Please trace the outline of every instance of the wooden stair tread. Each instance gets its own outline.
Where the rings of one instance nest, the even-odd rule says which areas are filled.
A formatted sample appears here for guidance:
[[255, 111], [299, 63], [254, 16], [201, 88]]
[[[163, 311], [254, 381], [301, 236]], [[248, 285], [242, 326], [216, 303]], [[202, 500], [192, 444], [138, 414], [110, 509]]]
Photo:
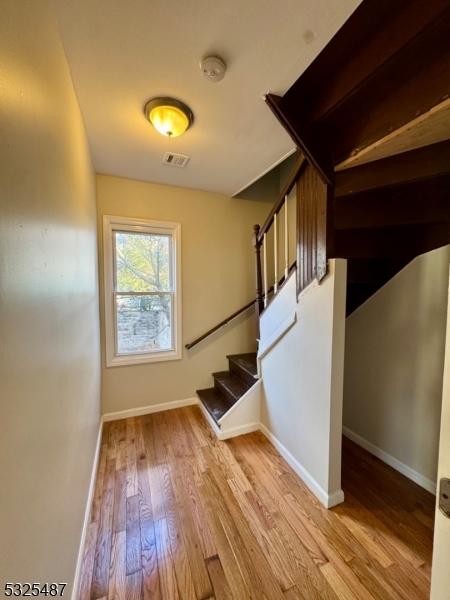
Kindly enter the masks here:
[[245, 371], [250, 375], [255, 378], [257, 375], [257, 364], [256, 353], [246, 353], [242, 354], [232, 355], [227, 356], [228, 360], [235, 364], [241, 369]]
[[224, 394], [228, 396], [232, 403], [236, 402], [241, 397], [246, 393], [250, 386], [240, 377], [228, 371], [213, 373], [215, 384]]
[[218, 422], [223, 415], [230, 409], [233, 404], [229, 399], [216, 388], [206, 388], [208, 389], [196, 390], [200, 400], [214, 420]]
[[230, 409], [255, 383], [257, 379], [257, 372], [256, 353], [245, 353], [227, 356], [229, 363], [229, 371], [224, 371], [213, 373], [214, 383], [214, 387], [196, 391], [200, 400], [208, 412], [215, 421], [217, 423]]

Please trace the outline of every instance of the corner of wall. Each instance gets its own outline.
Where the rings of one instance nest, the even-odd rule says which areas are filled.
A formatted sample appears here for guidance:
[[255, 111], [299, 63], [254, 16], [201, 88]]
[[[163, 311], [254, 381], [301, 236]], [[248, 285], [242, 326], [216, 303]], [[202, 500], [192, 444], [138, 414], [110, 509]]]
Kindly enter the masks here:
[[339, 490], [333, 494], [337, 498], [344, 497], [341, 489], [342, 437], [343, 411], [344, 377], [346, 306], [347, 274], [347, 261], [343, 259], [334, 259], [334, 288], [332, 330], [331, 373], [331, 385], [330, 394], [331, 398], [330, 411], [329, 475], [329, 490]]
[[[341, 488], [340, 457], [342, 426], [343, 369], [344, 359], [346, 274], [346, 260], [332, 260], [327, 277], [319, 284], [315, 281], [299, 297], [296, 307], [297, 320], [287, 329], [274, 346], [270, 347], [261, 360], [261, 372], [263, 380], [262, 430], [274, 444], [286, 460], [325, 506], [330, 507], [344, 500]], [[289, 287], [282, 288], [270, 309], [279, 311], [280, 306], [285, 308], [277, 317], [282, 324], [284, 313], [292, 308], [288, 298], [283, 300], [283, 295], [289, 292]], [[272, 315], [266, 311], [265, 321], [270, 321]]]

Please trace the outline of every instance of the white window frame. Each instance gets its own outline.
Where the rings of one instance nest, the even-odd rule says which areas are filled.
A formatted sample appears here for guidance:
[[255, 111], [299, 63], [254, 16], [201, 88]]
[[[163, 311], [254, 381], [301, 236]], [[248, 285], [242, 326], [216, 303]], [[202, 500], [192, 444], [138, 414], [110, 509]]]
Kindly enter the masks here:
[[[137, 219], [104, 215], [103, 220], [103, 240], [104, 272], [103, 276], [104, 290], [105, 322], [105, 339], [106, 367], [112, 367], [175, 360], [182, 359], [181, 315], [181, 227], [179, 223]], [[117, 292], [114, 288], [114, 265], [115, 257], [113, 235], [113, 231], [124, 231], [148, 233], [161, 233], [171, 236], [173, 241], [171, 257], [173, 278], [172, 301], [172, 318], [173, 348], [169, 350], [160, 350], [143, 353], [125, 354], [118, 354], [116, 339], [116, 308], [115, 297]]]

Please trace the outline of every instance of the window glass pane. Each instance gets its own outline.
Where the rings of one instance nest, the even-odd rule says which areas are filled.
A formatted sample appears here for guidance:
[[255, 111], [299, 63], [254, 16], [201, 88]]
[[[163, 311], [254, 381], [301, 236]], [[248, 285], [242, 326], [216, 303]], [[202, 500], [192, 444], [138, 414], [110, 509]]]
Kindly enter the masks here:
[[151, 291], [171, 291], [171, 274], [170, 247], [172, 240], [170, 235], [148, 233], [118, 232], [114, 232], [115, 244], [116, 290], [125, 292], [130, 291], [138, 292]]
[[141, 295], [125, 296], [116, 296], [117, 332], [117, 354], [142, 353], [163, 350], [169, 350], [173, 348], [172, 339], [172, 298], [170, 294], [160, 294], [148, 296]]

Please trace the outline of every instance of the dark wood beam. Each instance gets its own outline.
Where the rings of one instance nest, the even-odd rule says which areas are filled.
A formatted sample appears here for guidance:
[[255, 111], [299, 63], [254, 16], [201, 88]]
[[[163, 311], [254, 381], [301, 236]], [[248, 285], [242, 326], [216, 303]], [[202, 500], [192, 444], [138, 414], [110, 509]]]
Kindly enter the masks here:
[[450, 172], [450, 140], [442, 142], [355, 167], [344, 170], [336, 173], [334, 194], [336, 198], [372, 189], [376, 189], [397, 184], [416, 181], [433, 177]]
[[336, 165], [427, 112], [450, 96], [450, 4], [448, 0], [364, 0], [316, 59], [277, 103], [291, 126], [291, 133], [303, 138], [322, 170], [326, 172], [329, 159]]
[[415, 37], [360, 85], [354, 93], [317, 123], [313, 126], [322, 136], [324, 131], [332, 148], [334, 164], [337, 164], [364, 148], [430, 110], [450, 96], [450, 6], [442, 15]]
[[417, 224], [450, 223], [450, 174], [447, 174], [404, 184], [391, 186], [380, 189], [361, 192], [335, 198], [333, 206], [334, 218], [334, 226], [336, 230], [355, 229], [367, 229]]
[[352, 259], [348, 261], [347, 268], [347, 282], [359, 284], [378, 284], [387, 281], [392, 277], [411, 260], [414, 256], [407, 256], [407, 257], [395, 259], [396, 258], [366, 259]]
[[333, 258], [391, 258], [412, 257], [445, 245], [450, 244], [450, 226], [447, 222], [443, 224], [414, 225], [376, 229], [335, 230], [335, 242]]
[[364, 0], [314, 61], [288, 91], [285, 95], [286, 102], [296, 105], [304, 114], [304, 118], [311, 122], [319, 120], [348, 99], [352, 94], [357, 93], [360, 86], [425, 28], [438, 18], [448, 7], [448, 0]]
[[270, 93], [265, 96], [265, 101], [273, 113], [290, 136], [296, 145], [302, 152], [310, 164], [315, 167], [326, 184], [332, 184], [334, 176], [331, 159], [331, 155], [327, 155], [325, 146], [320, 146], [317, 141], [309, 132], [307, 127], [302, 122], [301, 115], [296, 112], [290, 111], [281, 97]]

